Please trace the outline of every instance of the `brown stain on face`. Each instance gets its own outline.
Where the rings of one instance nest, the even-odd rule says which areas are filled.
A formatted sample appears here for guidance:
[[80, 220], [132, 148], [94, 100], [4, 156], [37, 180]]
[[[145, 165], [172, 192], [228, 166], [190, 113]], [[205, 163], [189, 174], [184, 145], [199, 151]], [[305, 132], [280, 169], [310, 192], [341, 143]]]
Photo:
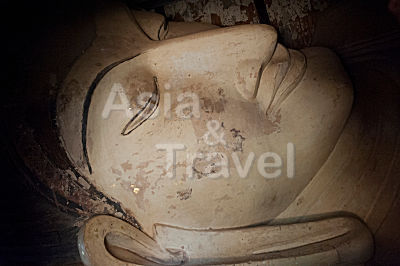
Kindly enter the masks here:
[[[204, 177], [207, 177], [213, 174], [217, 173], [221, 171], [222, 167], [218, 165], [220, 161], [227, 160], [226, 155], [220, 154], [215, 155], [217, 156], [208, 157], [209, 153], [209, 152], [213, 152], [210, 150], [203, 150], [198, 152], [201, 153], [205, 155], [204, 158], [199, 158], [194, 161], [192, 168], [194, 175], [197, 179], [200, 179]], [[223, 152], [223, 149], [219, 149], [219, 152]], [[218, 148], [215, 150], [218, 151]]]
[[218, 114], [224, 112], [225, 108], [225, 105], [227, 102], [225, 98], [225, 93], [223, 89], [221, 88], [216, 89], [218, 90], [213, 89], [213, 93], [200, 97], [200, 106], [202, 111], [208, 114], [214, 113], [214, 112]]
[[176, 192], [177, 196], [178, 199], [182, 200], [186, 200], [190, 198], [192, 193], [192, 188], [189, 188], [184, 190], [178, 191]]
[[213, 111], [213, 105], [212, 101], [208, 98], [202, 98], [201, 101], [201, 107], [204, 112], [208, 113], [212, 113]]
[[243, 85], [246, 83], [244, 77], [243, 78], [238, 70], [237, 74], [237, 78], [238, 84]]
[[[143, 93], [152, 93], [154, 89], [154, 82], [153, 77], [148, 71], [142, 70], [141, 72], [137, 71], [132, 75], [127, 75], [127, 78], [121, 83], [125, 91], [125, 93], [132, 107], [136, 107], [138, 108], [143, 107], [139, 102], [139, 96]], [[142, 99], [145, 100], [147, 99]]]
[[[145, 204], [146, 202], [144, 198], [145, 193], [147, 189], [150, 185], [150, 183], [147, 179], [149, 178], [138, 175], [137, 174], [134, 180], [136, 181], [133, 183], [134, 187], [130, 189], [134, 194], [136, 197], [136, 203], [138, 207], [139, 208], [143, 210], [145, 209]], [[138, 192], [135, 193], [133, 189], [135, 188], [139, 188]]]
[[[230, 97], [228, 98], [224, 96], [224, 111], [220, 113], [212, 112], [205, 112], [203, 108], [200, 119], [192, 119], [191, 121], [199, 144], [198, 153], [220, 152], [225, 153], [238, 152], [247, 154], [252, 147], [250, 146], [245, 146], [246, 141], [251, 143], [254, 138], [262, 136], [266, 137], [271, 134], [279, 132], [281, 119], [280, 109], [273, 115], [267, 114], [254, 102], [243, 100], [238, 100]], [[219, 143], [214, 146], [206, 145], [204, 137], [209, 130], [206, 124], [212, 120], [216, 120], [221, 123], [217, 131], [218, 136], [223, 133], [226, 144]], [[200, 159], [193, 167], [195, 177], [199, 179], [210, 174], [209, 171], [204, 171], [206, 166], [211, 163], [203, 160], [203, 167], [201, 166], [202, 162]], [[224, 95], [224, 90], [215, 90], [216, 94], [214, 98], [217, 98], [219, 94]], [[211, 141], [215, 141], [214, 137], [210, 135]], [[202, 98], [213, 99], [209, 96]], [[206, 110], [213, 110], [211, 107]], [[205, 102], [211, 103], [211, 100]], [[266, 141], [264, 145], [268, 145]]]
[[111, 167], [111, 170], [113, 174], [118, 174], [116, 175], [122, 176], [122, 172], [120, 170], [113, 167]]
[[219, 101], [214, 104], [214, 109], [216, 113], [222, 113], [224, 110], [224, 106], [226, 102], [224, 99], [220, 99]]
[[[145, 198], [145, 194], [147, 190], [151, 185], [148, 174], [154, 171], [147, 168], [152, 161], [147, 162], [143, 162], [138, 165], [135, 169], [137, 170], [134, 177], [129, 176], [127, 180], [120, 181], [121, 187], [127, 191], [133, 194], [136, 203], [138, 208], [145, 210], [145, 205], [149, 205], [149, 201]], [[132, 164], [127, 161], [120, 166], [124, 169], [124, 173], [125, 171], [133, 169]], [[116, 169], [115, 170], [122, 174], [122, 172]], [[151, 188], [154, 189], [154, 187]]]
[[161, 177], [157, 178], [153, 185], [151, 187], [152, 190], [159, 189], [160, 188], [159, 183], [163, 178], [164, 177]]
[[[181, 101], [177, 101], [179, 96], [185, 93], [192, 93], [198, 95], [203, 88], [203, 84], [198, 82], [196, 83], [186, 84], [174, 85], [171, 89], [167, 91], [170, 95], [171, 102], [168, 110], [162, 110], [162, 112], [168, 111], [170, 117], [164, 117], [168, 120], [177, 121], [181, 121], [182, 119], [177, 113], [178, 107], [179, 105], [188, 104], [192, 104], [195, 99], [193, 99], [190, 97], [184, 97]], [[189, 107], [183, 108], [181, 111], [186, 115], [190, 114], [193, 110], [190, 105]], [[163, 92], [162, 92], [160, 97], [164, 97]]]
[[139, 164], [136, 168], [137, 169], [142, 170], [148, 167], [151, 162], [154, 162], [152, 161], [146, 161], [148, 162], [143, 162]]
[[130, 170], [132, 169], [132, 165], [127, 159], [127, 161], [121, 164], [121, 166], [124, 172], [128, 171], [126, 170]]
[[233, 140], [231, 141], [231, 145], [232, 151], [236, 152], [237, 151], [243, 152], [243, 148], [244, 142], [246, 138], [241, 135], [240, 130], [238, 130], [234, 128], [233, 127], [230, 131], [232, 135]]
[[225, 97], [225, 93], [223, 88], [218, 88], [218, 95], [222, 97]]
[[120, 183], [122, 188], [123, 188], [128, 191], [133, 191], [134, 186], [131, 182], [126, 180], [122, 180]]
[[210, 98], [204, 97], [202, 98], [200, 98], [200, 104], [202, 111], [203, 111], [208, 114], [214, 113], [222, 113], [225, 109], [224, 107], [226, 103], [226, 100], [222, 98], [218, 98], [220, 99], [214, 101]]

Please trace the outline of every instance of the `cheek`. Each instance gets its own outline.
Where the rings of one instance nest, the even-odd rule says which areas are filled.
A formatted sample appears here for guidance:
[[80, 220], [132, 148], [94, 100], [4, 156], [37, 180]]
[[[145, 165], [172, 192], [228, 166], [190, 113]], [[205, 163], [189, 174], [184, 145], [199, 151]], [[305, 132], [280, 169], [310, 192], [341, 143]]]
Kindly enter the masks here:
[[304, 181], [312, 178], [326, 160], [335, 146], [349, 115], [352, 104], [352, 86], [338, 59], [330, 52], [324, 49], [314, 49], [305, 51], [307, 58], [307, 69], [303, 78], [294, 90], [280, 106], [278, 110], [281, 117], [279, 141], [285, 143], [290, 142], [294, 143], [296, 150], [296, 159], [298, 167], [298, 172], [300, 176], [304, 176]]

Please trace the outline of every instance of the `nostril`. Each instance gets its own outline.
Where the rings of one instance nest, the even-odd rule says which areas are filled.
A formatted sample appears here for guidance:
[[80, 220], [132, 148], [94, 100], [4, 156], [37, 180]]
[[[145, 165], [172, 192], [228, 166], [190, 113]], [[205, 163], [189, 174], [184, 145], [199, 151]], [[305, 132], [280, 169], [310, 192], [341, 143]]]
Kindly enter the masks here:
[[260, 81], [256, 98], [264, 113], [272, 114], [278, 110], [281, 104], [296, 87], [301, 80], [306, 70], [306, 58], [301, 52], [288, 49], [279, 44], [271, 60], [263, 71]]
[[278, 44], [273, 55], [271, 59], [268, 63], [262, 70], [259, 81], [257, 93], [256, 98], [260, 106], [265, 114], [269, 107], [275, 96], [275, 95], [289, 68], [290, 62], [290, 57], [288, 49], [282, 45]]
[[270, 114], [274, 114], [279, 108], [282, 103], [295, 89], [303, 77], [305, 73], [306, 69], [306, 59], [304, 55], [299, 51], [289, 49], [290, 63], [286, 73], [275, 93], [275, 94], [267, 110]]

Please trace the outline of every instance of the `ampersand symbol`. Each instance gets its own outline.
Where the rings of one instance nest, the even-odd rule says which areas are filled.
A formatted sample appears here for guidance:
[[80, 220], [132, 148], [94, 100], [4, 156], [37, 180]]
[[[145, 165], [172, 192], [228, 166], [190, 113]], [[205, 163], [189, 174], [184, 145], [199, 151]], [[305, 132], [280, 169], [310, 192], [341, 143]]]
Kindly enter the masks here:
[[[220, 125], [219, 121], [215, 120], [210, 120], [212, 121], [208, 121], [207, 124], [208, 131], [203, 137], [205, 140], [206, 144], [210, 145], [211, 146], [221, 143], [225, 145], [226, 143], [224, 139], [224, 133], [223, 130], [221, 134], [218, 134], [217, 130], [218, 131], [220, 127]], [[215, 141], [210, 141], [209, 139], [211, 134]]]

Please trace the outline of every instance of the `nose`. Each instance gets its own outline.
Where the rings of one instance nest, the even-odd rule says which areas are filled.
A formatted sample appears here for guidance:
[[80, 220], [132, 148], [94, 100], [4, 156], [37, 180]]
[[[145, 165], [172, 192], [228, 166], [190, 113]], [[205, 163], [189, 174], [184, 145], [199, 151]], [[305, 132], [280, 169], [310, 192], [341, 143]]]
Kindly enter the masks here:
[[216, 29], [178, 38], [167, 40], [160, 43], [157, 47], [150, 50], [142, 55], [147, 57], [147, 61], [161, 84], [170, 80], [182, 80], [182, 78], [189, 78], [194, 79], [198, 78], [204, 82], [208, 79], [219, 83], [232, 85], [245, 99], [251, 99], [255, 97], [262, 67], [270, 60], [276, 47], [277, 39], [277, 34], [273, 27], [265, 25], [241, 25], [233, 27]]
[[280, 105], [294, 89], [303, 77], [306, 69], [306, 57], [299, 51], [288, 49], [280, 44], [278, 44], [274, 53], [271, 59], [262, 70], [262, 72], [259, 77], [259, 84], [257, 87], [256, 99], [264, 113], [274, 114], [274, 112], [278, 109]]

